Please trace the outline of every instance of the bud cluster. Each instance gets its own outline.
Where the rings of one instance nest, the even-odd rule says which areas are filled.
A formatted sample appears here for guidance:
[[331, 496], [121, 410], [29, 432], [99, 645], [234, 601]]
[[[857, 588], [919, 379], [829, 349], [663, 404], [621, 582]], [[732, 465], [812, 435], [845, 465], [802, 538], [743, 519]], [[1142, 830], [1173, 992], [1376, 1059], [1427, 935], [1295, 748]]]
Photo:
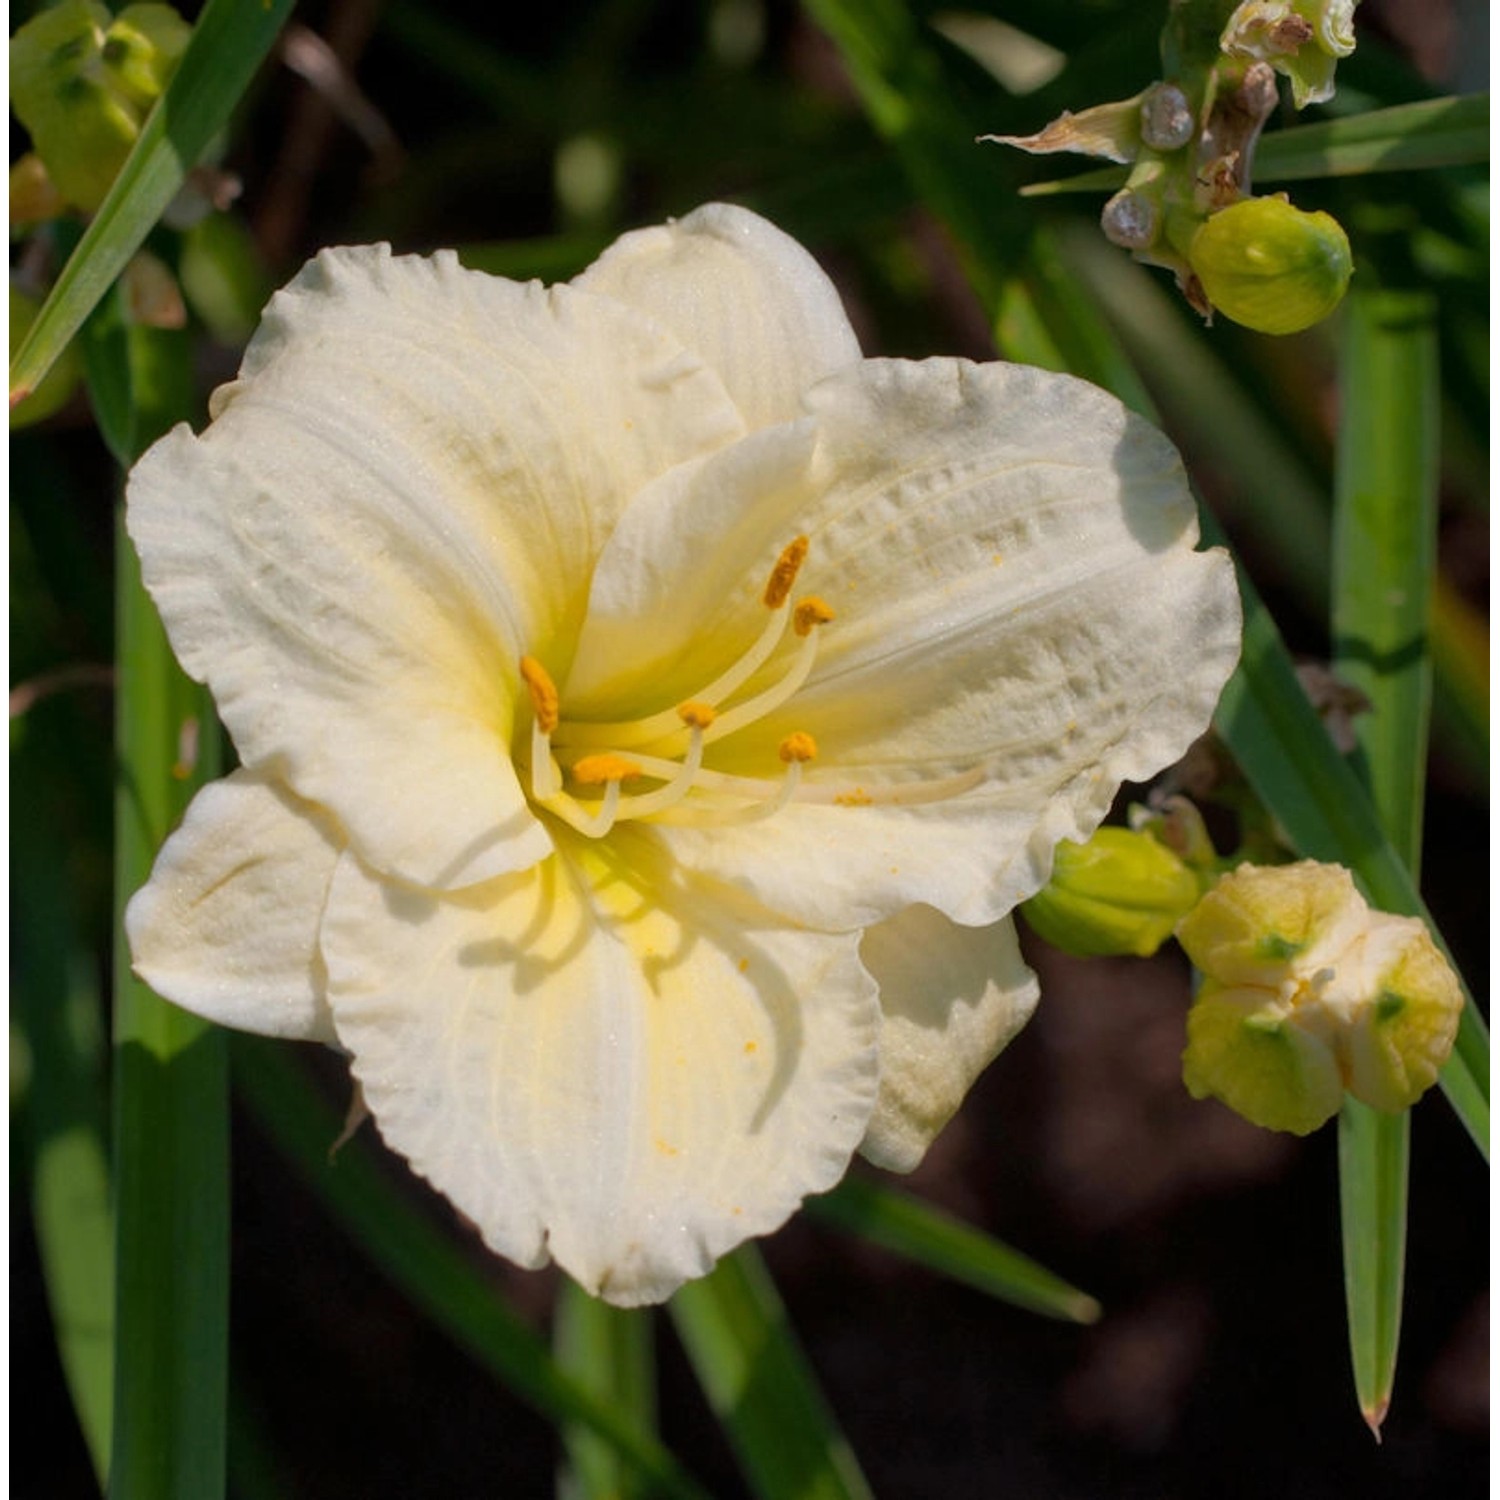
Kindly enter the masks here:
[[1162, 42], [1170, 77], [1125, 100], [1063, 115], [1034, 136], [982, 136], [1035, 154], [1069, 150], [1132, 166], [1125, 185], [1106, 203], [1100, 219], [1104, 235], [1139, 260], [1171, 269], [1189, 303], [1208, 319], [1216, 311], [1256, 331], [1281, 335], [1302, 330], [1327, 317], [1343, 298], [1353, 268], [1347, 236], [1331, 215], [1298, 210], [1284, 195], [1252, 197], [1251, 176], [1256, 142], [1278, 99], [1276, 73], [1289, 77], [1297, 108], [1332, 97], [1335, 61], [1353, 51], [1353, 0], [1243, 0], [1223, 27], [1205, 25], [1217, 8], [1178, 0]]

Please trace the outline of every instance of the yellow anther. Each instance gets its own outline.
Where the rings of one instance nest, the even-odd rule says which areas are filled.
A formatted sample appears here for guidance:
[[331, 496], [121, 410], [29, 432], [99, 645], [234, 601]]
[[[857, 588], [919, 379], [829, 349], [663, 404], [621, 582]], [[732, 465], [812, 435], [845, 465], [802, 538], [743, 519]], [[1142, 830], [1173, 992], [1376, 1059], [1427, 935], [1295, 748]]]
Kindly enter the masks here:
[[782, 741], [779, 747], [779, 757], [785, 763], [804, 763], [815, 759], [818, 752], [816, 742], [809, 733], [798, 731], [790, 735]]
[[620, 755], [606, 752], [582, 757], [570, 767], [572, 778], [582, 785], [599, 785], [621, 781], [642, 774], [642, 768], [636, 763]]
[[795, 634], [802, 638], [808, 636], [814, 628], [830, 622], [835, 616], [833, 610], [824, 600], [817, 596], [808, 596], [798, 602], [793, 613], [793, 627]]
[[784, 548], [770, 574], [763, 595], [763, 602], [768, 609], [779, 609], [788, 597], [809, 549], [809, 539], [805, 536], [798, 536]]
[[677, 712], [682, 721], [688, 728], [707, 729], [713, 722], [716, 716], [716, 710], [709, 704], [691, 700], [678, 705]]
[[523, 656], [520, 660], [520, 675], [528, 690], [537, 725], [544, 734], [551, 734], [557, 727], [560, 719], [559, 694], [556, 686], [543, 665], [535, 657]]

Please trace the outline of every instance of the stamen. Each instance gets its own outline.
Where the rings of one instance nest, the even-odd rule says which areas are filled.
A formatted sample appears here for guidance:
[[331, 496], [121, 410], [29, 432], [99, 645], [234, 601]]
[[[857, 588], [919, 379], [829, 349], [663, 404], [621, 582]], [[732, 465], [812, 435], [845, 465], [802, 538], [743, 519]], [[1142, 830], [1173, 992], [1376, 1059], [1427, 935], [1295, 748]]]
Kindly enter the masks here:
[[[743, 686], [770, 657], [785, 634], [790, 607], [790, 592], [808, 551], [808, 539], [802, 535], [784, 548], [767, 581], [762, 600], [773, 613], [754, 644], [721, 675], [695, 695], [693, 702], [714, 708]], [[573, 722], [562, 724], [556, 738], [560, 745], [580, 746], [601, 745], [629, 748], [647, 745], [666, 737], [679, 727], [679, 711], [666, 710], [639, 720], [602, 722]], [[807, 628], [797, 628], [798, 635], [806, 636], [813, 623], [825, 623], [834, 616], [830, 607], [812, 596], [797, 607], [814, 606]]]
[[778, 754], [781, 760], [786, 764], [803, 763], [811, 760], [817, 757], [817, 747], [814, 738], [805, 732], [799, 731], [790, 735], [780, 743]]
[[797, 576], [809, 550], [809, 539], [804, 535], [799, 535], [783, 549], [768, 579], [763, 595], [763, 602], [768, 609], [779, 609], [789, 596]]
[[815, 627], [828, 623], [835, 618], [835, 613], [829, 605], [818, 596], [808, 596], [798, 602], [793, 614], [793, 630], [798, 637], [807, 637]]
[[528, 690], [533, 710], [531, 737], [531, 774], [533, 797], [540, 802], [556, 795], [561, 789], [561, 777], [551, 753], [549, 737], [559, 724], [560, 704], [558, 691], [550, 675], [538, 660], [530, 656], [522, 656], [519, 665], [520, 674]]
[[608, 753], [583, 756], [569, 768], [574, 780], [583, 785], [606, 785], [642, 775], [642, 767], [637, 763], [619, 755]]
[[558, 789], [541, 801], [543, 805], [580, 833], [592, 838], [603, 837], [617, 821], [622, 781], [642, 774], [642, 768], [634, 762], [617, 754], [605, 753], [583, 757], [569, 768], [574, 781], [584, 785], [604, 785], [605, 791], [597, 810], [590, 813], [573, 797]]
[[560, 715], [560, 700], [557, 688], [544, 666], [534, 657], [522, 656], [520, 660], [520, 674], [528, 690], [536, 722], [544, 734], [550, 735], [558, 727]]
[[614, 826], [621, 797], [621, 783], [619, 779], [611, 779], [606, 784], [604, 796], [597, 811], [592, 814], [586, 813], [575, 799], [562, 792], [548, 799], [543, 805], [580, 833], [590, 838], [601, 838]]
[[756, 806], [721, 815], [717, 822], [741, 825], [771, 818], [783, 811], [794, 799], [800, 787], [804, 764], [816, 758], [817, 748], [813, 736], [798, 730], [785, 738], [778, 748], [779, 759], [788, 767], [773, 798]]
[[[656, 763], [666, 772], [663, 785], [651, 792], [626, 797], [621, 800], [618, 811], [619, 819], [640, 818], [664, 811], [684, 800], [692, 789], [701, 771], [705, 736], [701, 725], [688, 719], [690, 736], [688, 751], [680, 765], [668, 761]], [[660, 774], [647, 767], [642, 767], [650, 774]]]
[[676, 711], [683, 723], [691, 728], [707, 729], [713, 722], [716, 716], [716, 709], [707, 703], [696, 701], [689, 701], [679, 705]]
[[781, 679], [757, 695], [720, 713], [706, 735], [710, 743], [763, 717], [788, 700], [801, 688], [811, 671], [817, 652], [817, 626], [833, 618], [833, 611], [820, 600], [811, 597], [798, 603], [797, 612], [805, 615], [806, 629], [796, 631], [802, 638], [801, 646], [790, 668]]
[[[794, 801], [827, 806], [914, 806], [962, 795], [986, 779], [981, 767], [941, 779], [868, 785], [828, 780], [804, 782], [804, 767], [819, 756], [813, 735], [797, 730], [781, 740], [777, 753], [786, 770], [778, 779], [704, 769], [705, 746], [773, 713], [794, 696], [807, 681], [817, 656], [819, 628], [835, 619], [834, 609], [820, 596], [808, 595], [791, 604], [791, 591], [810, 547], [806, 536], [798, 536], [783, 549], [767, 581], [762, 599], [771, 614], [757, 640], [735, 663], [699, 693], [673, 707], [634, 721], [568, 723], [561, 720], [559, 690], [538, 659], [523, 655], [519, 666], [533, 709], [531, 775], [533, 800], [586, 837], [601, 838], [619, 821], [650, 817], [685, 805], [679, 815], [694, 824], [745, 823], [775, 816]], [[722, 707], [775, 653], [789, 629], [799, 643], [783, 660], [781, 677], [749, 700]], [[577, 787], [603, 787], [598, 803], [582, 801], [564, 789], [565, 776]], [[649, 791], [624, 795], [621, 784], [641, 776], [660, 783]]]

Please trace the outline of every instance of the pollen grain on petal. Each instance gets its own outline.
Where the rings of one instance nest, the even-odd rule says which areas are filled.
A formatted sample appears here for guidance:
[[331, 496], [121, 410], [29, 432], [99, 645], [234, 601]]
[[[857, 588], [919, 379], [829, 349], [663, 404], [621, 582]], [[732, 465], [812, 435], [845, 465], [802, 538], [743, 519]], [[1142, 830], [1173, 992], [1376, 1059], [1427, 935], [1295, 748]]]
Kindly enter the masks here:
[[682, 721], [688, 728], [707, 729], [713, 722], [716, 716], [716, 710], [710, 705], [703, 702], [690, 700], [678, 705], [677, 712]]
[[535, 657], [523, 656], [520, 660], [520, 674], [528, 690], [537, 725], [544, 734], [550, 734], [557, 728], [560, 716], [560, 702], [558, 690], [550, 675], [542, 664]]
[[809, 550], [809, 539], [804, 535], [800, 535], [784, 548], [770, 574], [763, 595], [763, 602], [768, 609], [779, 609], [788, 597]]
[[798, 637], [807, 637], [815, 627], [828, 623], [835, 618], [835, 612], [821, 597], [810, 595], [799, 601], [795, 607], [793, 614], [793, 630]]
[[785, 763], [804, 763], [815, 759], [818, 753], [816, 742], [810, 734], [798, 730], [781, 741], [779, 748], [779, 757]]
[[625, 780], [642, 774], [641, 766], [625, 757], [614, 753], [602, 753], [582, 757], [571, 766], [571, 773], [574, 780], [582, 785], [601, 785]]

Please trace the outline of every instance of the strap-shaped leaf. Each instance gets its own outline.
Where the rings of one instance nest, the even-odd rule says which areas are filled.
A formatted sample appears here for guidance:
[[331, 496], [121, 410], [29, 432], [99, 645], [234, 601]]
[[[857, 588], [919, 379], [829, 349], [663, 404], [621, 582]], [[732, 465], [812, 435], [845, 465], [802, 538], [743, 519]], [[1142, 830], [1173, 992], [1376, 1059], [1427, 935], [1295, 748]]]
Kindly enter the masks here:
[[766, 1500], [864, 1500], [871, 1495], [852, 1451], [830, 1413], [758, 1251], [748, 1244], [723, 1259], [709, 1276], [681, 1287], [668, 1305], [678, 1333], [713, 1410], [726, 1429], [754, 1494]]
[[[1356, 721], [1356, 771], [1369, 787], [1380, 821], [1413, 877], [1419, 869], [1432, 678], [1427, 636], [1436, 555], [1439, 412], [1436, 310], [1430, 295], [1373, 290], [1351, 295], [1345, 314], [1333, 556], [1333, 663], [1341, 678], [1366, 693], [1371, 710]], [[1391, 1400], [1400, 1334], [1405, 1256], [1410, 1139], [1410, 1112], [1388, 1117], [1348, 1099], [1338, 1118], [1344, 1273], [1352, 1363], [1359, 1405], [1376, 1437]]]
[[1080, 1323], [1093, 1323], [1100, 1315], [1100, 1304], [1034, 1261], [996, 1239], [914, 1197], [863, 1176], [851, 1175], [826, 1195], [808, 1200], [806, 1208], [810, 1216], [875, 1243], [930, 1269], [1007, 1302], [1047, 1316]]
[[[114, 1416], [110, 1480], [111, 1500], [209, 1500], [225, 1491], [229, 1246], [227, 1071], [224, 1036], [217, 1029], [158, 998], [132, 975], [123, 936], [117, 936], [114, 970], [114, 1178], [116, 1207]], [[174, 660], [121, 526], [117, 542], [118, 639], [116, 873], [117, 913], [146, 878], [158, 847], [199, 783], [216, 773], [217, 727], [205, 689], [188, 681]]]

